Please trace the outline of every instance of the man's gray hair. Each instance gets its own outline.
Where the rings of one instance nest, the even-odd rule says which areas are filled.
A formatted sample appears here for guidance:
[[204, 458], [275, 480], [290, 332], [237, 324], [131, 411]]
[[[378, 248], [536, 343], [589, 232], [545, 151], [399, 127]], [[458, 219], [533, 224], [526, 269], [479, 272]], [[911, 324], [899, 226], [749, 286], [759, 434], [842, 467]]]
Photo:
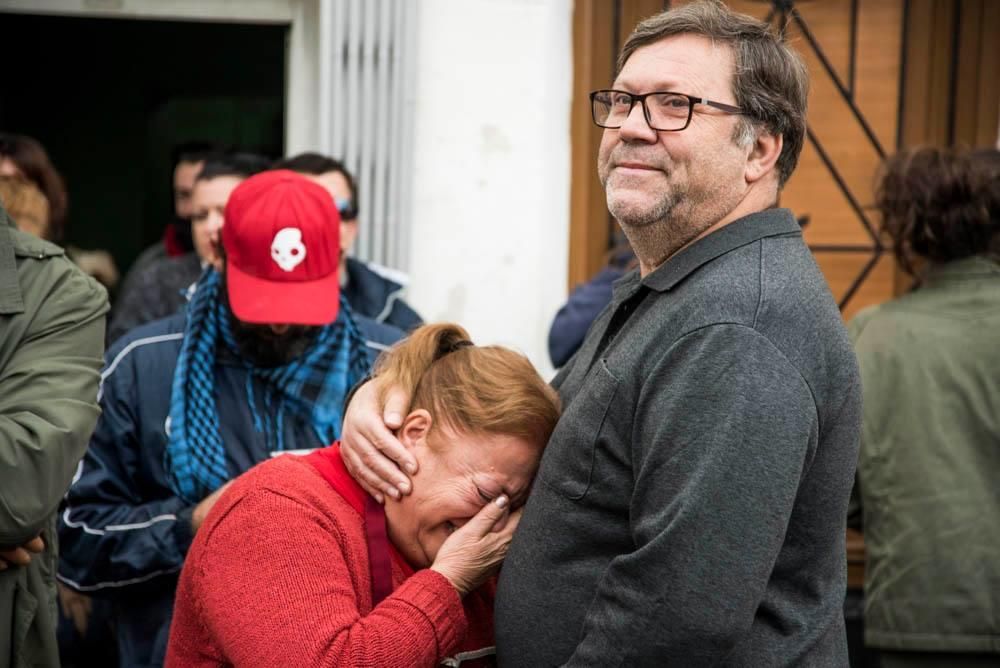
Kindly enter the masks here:
[[[638, 49], [674, 35], [691, 34], [704, 36], [713, 42], [729, 45], [734, 55], [734, 73], [732, 87], [736, 103], [745, 113], [736, 129], [734, 140], [738, 145], [746, 145], [754, 141], [760, 128], [784, 138], [782, 150], [777, 162], [780, 189], [794, 170], [801, 152], [806, 131], [806, 114], [809, 83], [807, 70], [798, 54], [773, 32], [768, 24], [749, 16], [733, 12], [719, 0], [699, 0], [684, 6], [666, 11], [642, 21], [627, 39], [618, 58], [617, 66], [619, 74], [629, 57]], [[694, 95], [698, 91], [679, 91]]]

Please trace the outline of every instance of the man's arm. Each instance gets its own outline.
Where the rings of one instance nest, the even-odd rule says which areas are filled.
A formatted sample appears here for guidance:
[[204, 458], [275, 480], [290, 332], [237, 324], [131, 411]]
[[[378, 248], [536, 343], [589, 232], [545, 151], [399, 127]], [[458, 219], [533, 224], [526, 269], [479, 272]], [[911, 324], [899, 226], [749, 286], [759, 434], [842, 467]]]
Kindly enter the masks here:
[[675, 344], [643, 383], [632, 439], [634, 482], [629, 521], [636, 549], [613, 560], [604, 574], [584, 624], [582, 639], [567, 666], [663, 665], [709, 665], [723, 660], [751, 626], [782, 544], [803, 470], [808, 467], [818, 435], [818, 420], [810, 389], [797, 371], [771, 343], [749, 327], [722, 324], [693, 332]]
[[107, 298], [103, 289], [62, 258], [39, 260], [52, 265], [32, 275], [31, 291], [41, 290], [40, 284], [49, 283], [35, 312], [30, 302], [26, 314], [11, 317], [32, 317], [10, 361], [0, 370], [0, 467], [17, 473], [4, 475], [0, 498], [0, 548], [22, 545], [37, 536], [56, 509], [82, 455], [99, 414], [97, 394], [102, 357]]
[[144, 395], [139, 387], [141, 370], [135, 367], [131, 354], [119, 360], [109, 354], [111, 373], [106, 372], [101, 403], [103, 412], [78, 472], [66, 496], [66, 506], [60, 517], [60, 579], [78, 591], [112, 594], [119, 589], [136, 585], [180, 570], [193, 536], [192, 518], [194, 508], [149, 474], [162, 466], [163, 447], [140, 441], [140, 429], [135, 412]]

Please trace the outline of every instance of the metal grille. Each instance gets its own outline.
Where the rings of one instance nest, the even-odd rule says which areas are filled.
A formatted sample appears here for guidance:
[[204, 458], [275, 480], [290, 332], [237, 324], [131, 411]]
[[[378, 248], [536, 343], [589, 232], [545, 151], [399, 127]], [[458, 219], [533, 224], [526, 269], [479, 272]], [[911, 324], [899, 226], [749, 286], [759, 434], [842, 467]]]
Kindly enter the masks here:
[[[858, 6], [859, 0], [850, 0], [850, 39], [848, 73], [846, 82], [840, 78], [821, 45], [796, 7], [796, 0], [769, 0], [772, 7], [765, 20], [773, 25], [784, 37], [790, 24], [795, 25], [803, 36], [805, 46], [813, 52], [822, 67], [822, 71], [833, 83], [837, 92], [846, 103], [851, 113], [851, 119], [860, 126], [867, 140], [881, 160], [886, 157], [886, 151], [855, 100], [855, 85], [857, 50]], [[843, 310], [873, 270], [885, 251], [877, 230], [868, 213], [870, 208], [862, 205], [857, 194], [852, 191], [838, 168], [812, 128], [807, 128], [807, 139], [816, 151], [823, 164], [850, 206], [869, 239], [867, 243], [853, 245], [809, 244], [813, 253], [848, 254], [864, 253], [869, 257], [846, 291], [839, 298], [839, 306]]]
[[402, 270], [407, 269], [409, 241], [409, 174], [412, 162], [412, 111], [413, 101], [415, 4], [407, 0], [320, 0], [320, 80], [329, 85], [320, 85], [318, 141], [332, 156], [341, 159], [356, 176], [359, 192], [360, 230], [354, 253], [359, 258]]

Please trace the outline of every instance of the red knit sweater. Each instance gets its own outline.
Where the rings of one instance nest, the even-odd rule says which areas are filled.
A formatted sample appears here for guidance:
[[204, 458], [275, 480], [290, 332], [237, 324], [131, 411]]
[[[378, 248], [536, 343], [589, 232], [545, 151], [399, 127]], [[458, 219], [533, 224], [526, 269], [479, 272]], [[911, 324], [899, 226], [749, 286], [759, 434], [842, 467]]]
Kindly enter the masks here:
[[[363, 520], [363, 491], [346, 473], [336, 445], [307, 457], [283, 456], [257, 466], [236, 481], [213, 508], [191, 546], [179, 583], [166, 661], [167, 667], [248, 666], [257, 667], [368, 666], [384, 668], [434, 665], [456, 654], [469, 667], [468, 659], [493, 645], [493, 583], [467, 595], [464, 603], [450, 583], [437, 572], [426, 569], [414, 572], [393, 549], [393, 593], [372, 609], [371, 580]], [[339, 493], [326, 478], [333, 478]]]

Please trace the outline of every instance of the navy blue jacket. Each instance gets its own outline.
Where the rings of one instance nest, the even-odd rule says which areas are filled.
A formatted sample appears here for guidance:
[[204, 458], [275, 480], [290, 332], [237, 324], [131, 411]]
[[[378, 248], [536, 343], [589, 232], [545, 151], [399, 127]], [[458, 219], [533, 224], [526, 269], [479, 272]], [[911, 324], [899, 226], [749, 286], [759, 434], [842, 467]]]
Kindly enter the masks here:
[[405, 287], [362, 262], [351, 257], [347, 259], [347, 283], [343, 287], [343, 292], [353, 311], [378, 322], [393, 326], [405, 332], [409, 332], [423, 323], [422, 318], [401, 298]]
[[548, 345], [551, 361], [557, 369], [566, 364], [581, 345], [588, 330], [597, 317], [611, 303], [613, 282], [625, 275], [626, 270], [612, 266], [603, 269], [591, 280], [576, 287], [565, 304], [558, 312], [554, 319], [549, 332]]
[[[137, 328], [118, 341], [107, 353], [100, 394], [102, 414], [66, 497], [60, 520], [60, 580], [81, 592], [109, 597], [114, 605], [122, 667], [160, 666], [164, 658], [177, 579], [192, 539], [191, 516], [193, 507], [172, 492], [164, 465], [172, 383], [184, 329], [184, 312]], [[217, 406], [230, 476], [236, 476], [269, 457], [263, 433], [256, 432], [247, 398], [247, 370], [233, 360], [220, 359], [216, 365]], [[324, 447], [309, 424], [290, 414], [285, 419], [284, 442], [290, 450]], [[374, 360], [379, 352], [402, 336], [398, 330], [354, 316]], [[264, 397], [263, 388], [254, 388], [254, 398]]]

